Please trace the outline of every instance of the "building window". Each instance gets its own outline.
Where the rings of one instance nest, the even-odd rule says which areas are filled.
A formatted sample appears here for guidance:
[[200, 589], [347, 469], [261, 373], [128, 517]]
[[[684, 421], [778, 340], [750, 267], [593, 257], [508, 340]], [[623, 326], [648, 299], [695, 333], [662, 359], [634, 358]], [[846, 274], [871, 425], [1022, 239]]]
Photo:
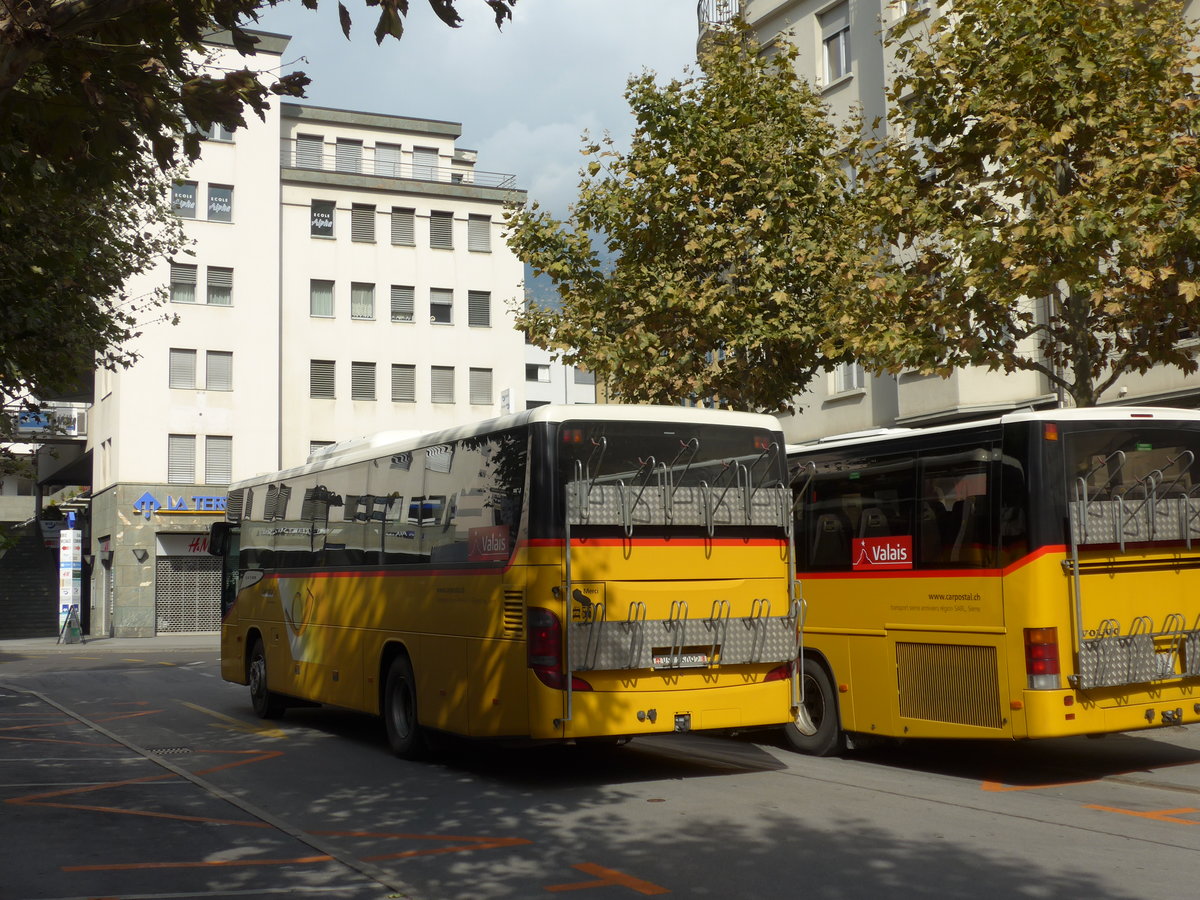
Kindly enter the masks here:
[[430, 247], [440, 249], [453, 249], [453, 212], [441, 211], [431, 211], [430, 216]]
[[526, 364], [525, 369], [526, 373], [525, 377], [527, 382], [549, 383], [551, 379], [550, 374], [550, 366], [547, 364]]
[[197, 265], [171, 263], [170, 272], [170, 301], [178, 303], [196, 303]]
[[206, 351], [206, 372], [205, 389], [209, 391], [232, 391], [232, 365], [233, 353], [226, 351]]
[[335, 362], [331, 360], [310, 360], [310, 398], [331, 399], [335, 398]]
[[395, 144], [377, 143], [375, 149], [375, 174], [388, 177], [401, 177], [401, 146]]
[[362, 169], [362, 157], [363, 141], [340, 138], [336, 140], [335, 159], [335, 168], [337, 172], [359, 173]]
[[368, 283], [351, 283], [351, 319], [375, 319], [375, 285]]
[[574, 370], [574, 383], [578, 385], [595, 385], [596, 381], [594, 372], [577, 367]]
[[233, 142], [234, 139], [232, 131], [222, 124], [214, 121], [206, 132], [201, 132], [205, 140], [219, 142]]
[[325, 441], [315, 440], [309, 442], [309, 456], [311, 456], [318, 451], [326, 447], [332, 446], [335, 442], [331, 441]]
[[491, 217], [482, 215], [469, 215], [468, 220], [468, 250], [474, 252], [491, 252]]
[[829, 84], [849, 74], [852, 69], [852, 61], [850, 43], [850, 31], [849, 2], [844, 2], [819, 16], [823, 44], [825, 75], [825, 83]]
[[436, 148], [414, 147], [413, 152], [413, 179], [434, 181], [438, 179], [438, 166], [439, 156]]
[[231, 482], [232, 468], [232, 436], [206, 436], [205, 441], [205, 485], [227, 485]]
[[431, 402], [436, 403], [454, 403], [454, 367], [431, 366]]
[[490, 292], [484, 291], [468, 291], [468, 326], [473, 327], [491, 327], [490, 317], [491, 297]]
[[835, 394], [865, 389], [865, 371], [859, 363], [841, 363], [834, 369], [834, 384]]
[[437, 324], [453, 324], [453, 289], [430, 288], [430, 322]]
[[296, 165], [302, 168], [323, 169], [323, 136], [307, 134], [299, 134], [296, 139]]
[[311, 204], [310, 221], [310, 235], [314, 237], [333, 238], [334, 234], [335, 211], [336, 205], [334, 201], [314, 199]]
[[409, 208], [393, 207], [391, 213], [391, 244], [410, 246], [415, 245], [415, 209]]
[[399, 322], [410, 323], [414, 320], [415, 304], [415, 289], [411, 286], [391, 285], [391, 292], [390, 309], [392, 322]]
[[481, 368], [469, 368], [469, 403], [476, 405], [489, 405], [493, 404], [492, 393], [492, 370]]
[[232, 306], [232, 292], [233, 268], [208, 266], [206, 272], [207, 304], [211, 305]]
[[353, 204], [351, 212], [351, 240], [357, 242], [375, 242], [375, 205]]
[[351, 396], [353, 400], [376, 400], [376, 364], [372, 362], [356, 362], [351, 362]]
[[182, 349], [170, 348], [169, 353], [169, 388], [174, 389], [194, 390], [196, 386], [196, 373], [197, 351], [193, 349]]
[[167, 479], [169, 484], [195, 484], [196, 456], [196, 435], [168, 434], [168, 469]]
[[210, 184], [208, 188], [208, 211], [207, 216], [210, 221], [232, 222], [232, 202], [233, 190], [232, 186], [216, 185]]
[[310, 315], [314, 317], [334, 317], [334, 282], [325, 280], [310, 280]]
[[197, 191], [198, 187], [196, 182], [177, 182], [172, 185], [171, 204], [174, 214], [183, 218], [196, 218], [197, 204]]
[[409, 364], [393, 364], [391, 368], [391, 398], [393, 402], [415, 402], [416, 398], [415, 373], [416, 366]]

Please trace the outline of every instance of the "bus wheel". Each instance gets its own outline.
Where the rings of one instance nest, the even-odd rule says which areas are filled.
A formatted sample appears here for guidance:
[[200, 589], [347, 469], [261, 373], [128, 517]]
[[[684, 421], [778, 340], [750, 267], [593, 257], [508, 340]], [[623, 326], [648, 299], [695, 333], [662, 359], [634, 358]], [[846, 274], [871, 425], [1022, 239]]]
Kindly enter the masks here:
[[418, 723], [415, 681], [412, 665], [406, 655], [399, 655], [392, 661], [385, 682], [383, 716], [389, 745], [396, 756], [407, 759], [418, 759], [425, 755], [427, 745], [421, 728]]
[[807, 657], [803, 660], [802, 679], [805, 710], [816, 729], [813, 734], [805, 734], [794, 724], [788, 724], [784, 728], [789, 743], [795, 751], [814, 756], [827, 756], [839, 754], [845, 748], [845, 737], [840, 727], [836, 697], [830, 678], [821, 664]]
[[285, 710], [285, 704], [279, 696], [268, 689], [267, 663], [264, 648], [261, 640], [256, 640], [251, 653], [248, 677], [252, 706], [257, 716], [264, 719], [272, 719], [281, 717]]

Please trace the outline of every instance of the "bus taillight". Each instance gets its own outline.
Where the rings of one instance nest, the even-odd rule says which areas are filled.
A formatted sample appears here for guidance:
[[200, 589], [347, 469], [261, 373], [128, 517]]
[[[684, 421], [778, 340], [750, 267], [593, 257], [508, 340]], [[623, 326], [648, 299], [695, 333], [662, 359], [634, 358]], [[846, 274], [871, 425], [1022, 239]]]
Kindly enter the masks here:
[[[561, 690], [565, 689], [566, 685], [562, 664], [563, 647], [561, 625], [558, 617], [548, 609], [532, 607], [527, 610], [527, 655], [528, 665], [542, 683], [549, 687]], [[576, 676], [572, 676], [571, 687], [573, 691], [592, 691], [590, 684]]]
[[1057, 628], [1024, 628], [1026, 663], [1029, 689], [1037, 690], [1055, 690], [1061, 687]]
[[775, 667], [770, 670], [763, 679], [764, 683], [776, 681], [786, 680], [792, 677], [795, 665], [795, 660]]

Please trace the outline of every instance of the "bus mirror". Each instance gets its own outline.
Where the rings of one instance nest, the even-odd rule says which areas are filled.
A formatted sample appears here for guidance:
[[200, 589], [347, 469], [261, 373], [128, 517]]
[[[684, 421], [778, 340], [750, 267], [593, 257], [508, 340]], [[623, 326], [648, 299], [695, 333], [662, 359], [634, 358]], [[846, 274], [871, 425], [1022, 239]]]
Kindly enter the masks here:
[[208, 551], [212, 556], [223, 557], [226, 553], [229, 546], [232, 525], [227, 522], [215, 522], [211, 526]]

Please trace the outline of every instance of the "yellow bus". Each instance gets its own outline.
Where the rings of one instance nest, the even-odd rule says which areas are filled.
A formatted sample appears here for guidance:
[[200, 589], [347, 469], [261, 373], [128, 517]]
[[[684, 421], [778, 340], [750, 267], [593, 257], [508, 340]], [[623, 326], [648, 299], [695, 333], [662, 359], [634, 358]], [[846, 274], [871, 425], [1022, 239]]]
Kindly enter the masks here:
[[258, 716], [279, 716], [289, 704], [328, 704], [381, 715], [394, 753], [419, 757], [439, 731], [467, 737], [566, 741], [782, 725], [797, 715], [799, 615], [791, 547], [791, 499], [782, 434], [770, 416], [678, 408], [550, 406], [417, 438], [383, 434], [319, 450], [304, 466], [231, 484], [226, 521], [215, 525], [210, 543], [223, 563], [222, 675], [247, 686]]
[[817, 756], [836, 753], [860, 735], [935, 738], [1022, 739], [1101, 734], [1200, 722], [1200, 413], [1168, 409], [1113, 408], [1014, 413], [994, 420], [916, 430], [885, 429], [788, 448], [796, 501], [796, 549], [807, 609], [803, 671], [804, 703], [813, 728], [786, 727], [794, 748]]

